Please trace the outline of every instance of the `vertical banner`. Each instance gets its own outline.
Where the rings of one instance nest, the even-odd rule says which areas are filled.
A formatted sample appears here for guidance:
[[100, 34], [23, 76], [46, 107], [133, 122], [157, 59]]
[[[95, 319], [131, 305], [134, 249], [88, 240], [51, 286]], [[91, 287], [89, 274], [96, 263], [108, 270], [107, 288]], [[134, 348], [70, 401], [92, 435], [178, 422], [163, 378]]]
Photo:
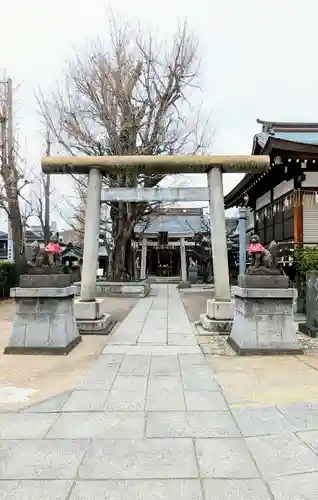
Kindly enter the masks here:
[[7, 258], [9, 261], [13, 261], [14, 259], [13, 244], [12, 235], [12, 231], [11, 222], [9, 218], [8, 219], [8, 234], [7, 253]]

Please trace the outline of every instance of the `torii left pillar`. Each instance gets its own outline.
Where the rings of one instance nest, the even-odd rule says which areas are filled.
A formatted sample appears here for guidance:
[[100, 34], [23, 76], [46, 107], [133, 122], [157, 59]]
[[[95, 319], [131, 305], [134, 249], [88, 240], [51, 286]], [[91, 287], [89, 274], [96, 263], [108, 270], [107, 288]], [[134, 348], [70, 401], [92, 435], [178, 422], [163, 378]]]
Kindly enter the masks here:
[[228, 253], [227, 249], [226, 232], [225, 213], [222, 174], [222, 170], [218, 167], [214, 167], [208, 171], [207, 175], [208, 179], [209, 197], [210, 221], [211, 238], [213, 261], [214, 289], [214, 299], [207, 301], [207, 313], [200, 316], [201, 323], [204, 329], [218, 333], [229, 333], [232, 325], [234, 310], [234, 305], [231, 299], [230, 291], [229, 278]]
[[88, 175], [88, 183], [85, 213], [84, 246], [83, 264], [82, 269], [80, 298], [75, 301], [75, 316], [79, 331], [83, 334], [108, 334], [114, 323], [110, 314], [102, 314], [100, 308], [102, 300], [96, 300], [96, 269], [98, 258], [100, 227], [100, 204], [101, 196], [102, 178], [100, 170], [96, 168], [91, 168]]

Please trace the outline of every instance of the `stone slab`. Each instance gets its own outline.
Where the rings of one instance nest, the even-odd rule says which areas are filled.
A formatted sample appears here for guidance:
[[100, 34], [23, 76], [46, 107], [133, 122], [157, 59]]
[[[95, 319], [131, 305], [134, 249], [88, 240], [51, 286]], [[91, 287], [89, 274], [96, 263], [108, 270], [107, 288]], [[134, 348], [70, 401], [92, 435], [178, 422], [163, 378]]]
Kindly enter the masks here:
[[259, 288], [257, 289], [268, 288], [272, 289], [279, 288], [285, 289], [289, 288], [289, 277], [286, 275], [277, 276], [273, 275], [272, 276], [256, 275], [238, 275], [238, 286], [244, 288]]
[[43, 440], [36, 439], [32, 440], [0, 440], [0, 479], [4, 479], [8, 480], [13, 479], [72, 479], [76, 477], [77, 471], [82, 461], [88, 446], [88, 440]]
[[168, 337], [168, 345], [197, 345], [198, 343], [195, 336], [190, 334], [191, 335], [185, 334], [169, 334]]
[[302, 432], [298, 433], [298, 437], [305, 443], [318, 455], [318, 430], [314, 430], [312, 431]]
[[126, 356], [123, 361], [120, 367], [119, 372], [120, 375], [139, 376], [145, 377], [148, 376], [150, 364], [151, 357], [146, 355], [133, 355], [129, 356]]
[[44, 288], [48, 287], [52, 288], [63, 287], [67, 287], [72, 285], [72, 274], [41, 274], [35, 275], [29, 274], [25, 274], [20, 276], [19, 285], [22, 288]]
[[167, 479], [163, 480], [120, 480], [90, 481], [80, 481], [76, 483], [69, 500], [151, 500], [162, 500], [166, 499], [181, 500], [203, 500], [200, 482], [198, 479]]
[[75, 299], [74, 304], [74, 312], [76, 320], [96, 320], [101, 318], [100, 307], [103, 299], [97, 299], [93, 301], [82, 301], [78, 299]]
[[76, 323], [79, 331], [83, 335], [108, 335], [116, 324], [116, 321], [111, 314], [103, 314], [100, 318], [95, 320], [91, 320], [77, 319]]
[[81, 379], [77, 385], [77, 390], [88, 390], [86, 391], [98, 390], [109, 391], [112, 385], [118, 371], [118, 367], [115, 363], [113, 366], [99, 366], [94, 364], [93, 368]]
[[114, 439], [93, 441], [89, 446], [87, 452], [78, 472], [80, 478], [85, 479], [150, 479], [197, 478], [198, 474], [193, 443], [191, 439], [166, 439], [162, 440], [154, 439], [126, 440], [121, 439], [115, 440]]
[[137, 376], [133, 377], [129, 375], [126, 376], [118, 375], [115, 380], [111, 388], [106, 404], [106, 411], [144, 411], [146, 399], [147, 377]]
[[185, 391], [185, 395], [186, 407], [188, 411], [228, 411], [227, 405], [223, 396], [221, 392], [201, 391]]
[[203, 487], [206, 500], [272, 500], [272, 497], [263, 481], [259, 479], [246, 479], [242, 480], [236, 479], [205, 479], [203, 482]]
[[200, 346], [178, 346], [164, 345], [160, 346], [154, 345], [138, 345], [130, 346], [110, 345], [106, 345], [103, 351], [103, 354], [125, 354], [129, 355], [133, 354], [135, 355], [139, 354], [150, 355], [169, 355], [176, 356], [179, 354], [201, 354]]
[[258, 408], [254, 407], [236, 408], [232, 408], [232, 414], [243, 436], [246, 437], [275, 434], [290, 433], [295, 431], [295, 427], [288, 421], [276, 407], [271, 406], [271, 407]]
[[35, 404], [29, 406], [23, 410], [23, 412], [30, 413], [52, 413], [59, 412], [62, 408], [65, 403], [68, 399], [71, 393], [67, 392], [52, 397]]
[[278, 406], [279, 411], [283, 414], [294, 427], [298, 431], [318, 429], [318, 404], [296, 403], [297, 404], [283, 405]]
[[185, 410], [185, 406], [182, 382], [180, 378], [172, 377], [159, 377], [155, 378], [150, 378], [148, 383], [146, 405], [146, 409], [151, 411], [160, 410]]
[[[1, 500], [53, 500], [66, 500], [71, 490], [74, 481], [58, 480], [11, 480], [9, 481], [0, 481], [0, 496]], [[52, 496], [52, 492], [54, 492], [54, 497]]]
[[[10, 413], [6, 414], [2, 413], [0, 416], [0, 439], [28, 439], [43, 438], [57, 419], [59, 414], [49, 413], [45, 414], [23, 413]], [[0, 497], [1, 499], [1, 492]]]
[[10, 292], [10, 296], [14, 298], [20, 299], [27, 298], [54, 298], [73, 297], [75, 292], [74, 286], [68, 286], [66, 287], [45, 287], [23, 288], [18, 287], [16, 288], [11, 288]]
[[87, 391], [83, 391], [75, 390], [70, 394], [69, 398], [65, 402], [61, 410], [63, 412], [89, 412], [93, 411], [95, 412], [104, 410], [108, 393], [108, 391], [98, 390]]
[[196, 449], [200, 473], [201, 478], [245, 479], [258, 478], [259, 473], [254, 462], [251, 457], [248, 449], [243, 439], [233, 438], [226, 439], [198, 439], [196, 442]]
[[99, 438], [114, 439], [134, 439], [142, 438], [144, 434], [145, 422], [145, 415], [141, 412], [97, 412], [67, 413], [61, 414], [57, 420], [50, 429], [46, 437], [49, 439], [95, 439]]
[[281, 435], [254, 437], [246, 438], [247, 445], [264, 478], [271, 478], [286, 475], [297, 474], [316, 471], [318, 470], [318, 456], [305, 445], [298, 437], [293, 434], [279, 434]]
[[177, 357], [153, 355], [151, 359], [150, 376], [151, 380], [155, 377], [176, 377], [176, 378], [180, 377], [180, 368], [179, 363]]
[[318, 471], [304, 474], [290, 475], [286, 477], [281, 477], [269, 480], [268, 482], [270, 489], [274, 496], [275, 500], [317, 500]]
[[209, 412], [211, 411], [201, 412], [192, 411], [184, 412], [161, 412], [149, 412], [147, 422], [147, 427], [146, 436], [152, 438], [175, 438], [179, 437], [206, 438], [233, 438], [240, 437], [240, 433], [232, 416], [229, 411]]
[[185, 391], [194, 392], [212, 392], [219, 391], [220, 389], [212, 373], [207, 366], [202, 366], [201, 370], [199, 366], [194, 369], [189, 369], [189, 367], [182, 372], [182, 380]]
[[210, 319], [223, 320], [232, 320], [234, 313], [234, 305], [233, 301], [220, 301], [213, 299], [207, 301], [207, 315]]

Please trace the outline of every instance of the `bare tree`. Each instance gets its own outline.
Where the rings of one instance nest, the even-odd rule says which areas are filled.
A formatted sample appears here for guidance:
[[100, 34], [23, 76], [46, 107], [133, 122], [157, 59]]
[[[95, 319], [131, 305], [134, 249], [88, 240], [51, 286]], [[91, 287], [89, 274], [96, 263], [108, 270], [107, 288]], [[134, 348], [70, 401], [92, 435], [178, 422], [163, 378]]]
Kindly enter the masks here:
[[[50, 221], [51, 209], [51, 197], [52, 193], [50, 176], [45, 174], [35, 166], [32, 170], [32, 183], [29, 203], [34, 215], [39, 221], [43, 235], [45, 246], [49, 243], [51, 227]], [[46, 156], [50, 156], [51, 149], [50, 130], [47, 128], [45, 135], [45, 146], [46, 144], [45, 152]]]
[[[9, 227], [8, 242], [12, 239], [13, 249], [13, 256], [19, 271], [25, 259], [25, 253], [23, 231], [24, 223], [31, 214], [28, 201], [23, 195], [23, 189], [30, 183], [18, 162], [19, 156], [13, 130], [13, 97], [12, 80], [8, 79], [0, 82], [0, 146], [1, 150], [0, 167], [0, 208], [4, 210], [8, 216]], [[21, 209], [21, 202], [25, 205]]]
[[[203, 152], [209, 144], [210, 135], [206, 123], [202, 123], [200, 109], [196, 103], [191, 104], [190, 99], [199, 87], [198, 77], [199, 69], [197, 42], [188, 32], [186, 23], [178, 29], [170, 43], [157, 44], [151, 33], [146, 40], [127, 26], [123, 29], [111, 20], [109, 45], [105, 48], [101, 41], [91, 44], [86, 55], [76, 53], [75, 59], [68, 63], [67, 74], [64, 87], [56, 92], [48, 102], [42, 95], [39, 99], [42, 112], [52, 132], [65, 151], [72, 155], [139, 155], [194, 154]], [[151, 209], [144, 203], [112, 202], [111, 206], [112, 232], [114, 244], [114, 277], [118, 278], [126, 267], [126, 257], [134, 227], [139, 218]], [[105, 177], [104, 182], [109, 186], [133, 187], [138, 186], [153, 187], [162, 178], [156, 175], [148, 177], [121, 172]]]

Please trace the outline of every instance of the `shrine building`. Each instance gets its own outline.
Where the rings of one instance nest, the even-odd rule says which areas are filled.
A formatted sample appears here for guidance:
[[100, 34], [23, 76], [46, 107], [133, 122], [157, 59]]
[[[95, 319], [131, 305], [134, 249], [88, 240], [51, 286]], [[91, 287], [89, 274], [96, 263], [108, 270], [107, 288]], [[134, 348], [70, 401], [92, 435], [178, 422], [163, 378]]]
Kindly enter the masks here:
[[267, 172], [259, 174], [250, 173], [245, 175], [232, 191], [225, 196], [225, 208], [237, 207], [245, 205], [249, 208], [253, 215], [253, 229], [259, 236], [262, 242], [267, 245], [274, 239], [279, 243], [283, 249], [281, 257], [282, 264], [286, 266], [291, 265], [294, 248], [310, 244], [318, 245], [318, 123], [269, 122], [257, 119], [257, 123], [262, 127], [262, 131], [254, 136], [252, 155], [270, 155], [270, 167]]

